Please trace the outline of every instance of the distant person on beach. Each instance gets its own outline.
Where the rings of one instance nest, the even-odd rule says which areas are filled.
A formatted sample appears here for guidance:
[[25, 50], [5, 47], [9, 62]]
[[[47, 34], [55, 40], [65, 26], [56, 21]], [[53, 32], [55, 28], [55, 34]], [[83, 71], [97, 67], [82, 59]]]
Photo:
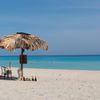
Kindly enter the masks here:
[[12, 72], [11, 67], [8, 67], [6, 71], [7, 77], [8, 78], [12, 79]]
[[21, 70], [20, 67], [17, 71], [18, 75], [18, 80], [20, 78], [21, 74]]

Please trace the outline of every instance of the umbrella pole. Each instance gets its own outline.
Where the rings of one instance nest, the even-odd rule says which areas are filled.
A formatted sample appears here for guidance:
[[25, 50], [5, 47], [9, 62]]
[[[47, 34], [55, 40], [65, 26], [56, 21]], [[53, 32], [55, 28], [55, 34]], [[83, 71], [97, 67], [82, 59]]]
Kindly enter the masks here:
[[[19, 77], [23, 78], [23, 62], [21, 64], [21, 76]], [[24, 50], [25, 49], [21, 48], [21, 56], [23, 56], [23, 54]], [[23, 61], [23, 57], [22, 58]]]

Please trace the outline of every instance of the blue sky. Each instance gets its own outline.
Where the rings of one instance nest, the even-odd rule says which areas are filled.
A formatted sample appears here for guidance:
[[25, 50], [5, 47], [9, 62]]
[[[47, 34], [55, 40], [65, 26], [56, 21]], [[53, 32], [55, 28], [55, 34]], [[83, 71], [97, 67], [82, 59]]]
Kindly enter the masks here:
[[[0, 1], [0, 37], [22, 31], [23, 32], [27, 32], [39, 36], [43, 39], [47, 41], [49, 45], [49, 49], [47, 52], [40, 50], [33, 52], [29, 51], [25, 53], [36, 55], [39, 54], [45, 54], [49, 55], [53, 54], [58, 55], [56, 54], [64, 55], [91, 54], [100, 54], [100, 1], [98, 0], [4, 0]], [[9, 52], [5, 50], [0, 50], [0, 54], [10, 54], [12, 53], [7, 53]], [[13, 54], [19, 54], [20, 50], [15, 50], [17, 51]]]

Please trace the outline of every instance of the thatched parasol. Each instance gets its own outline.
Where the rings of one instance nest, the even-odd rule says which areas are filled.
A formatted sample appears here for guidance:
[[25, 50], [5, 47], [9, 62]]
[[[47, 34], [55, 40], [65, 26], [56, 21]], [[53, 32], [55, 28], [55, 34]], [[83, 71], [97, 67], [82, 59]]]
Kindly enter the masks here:
[[[29, 49], [33, 51], [39, 49], [48, 50], [48, 44], [43, 40], [42, 40], [38, 37], [27, 33], [21, 32], [17, 32], [16, 34], [8, 36], [6, 36], [2, 39], [0, 41], [0, 48], [2, 48], [6, 49], [10, 51], [14, 51], [16, 49], [21, 48], [21, 55], [23, 55], [24, 51], [24, 49], [29, 50]], [[19, 77], [23, 77], [23, 64], [21, 64], [21, 76]]]

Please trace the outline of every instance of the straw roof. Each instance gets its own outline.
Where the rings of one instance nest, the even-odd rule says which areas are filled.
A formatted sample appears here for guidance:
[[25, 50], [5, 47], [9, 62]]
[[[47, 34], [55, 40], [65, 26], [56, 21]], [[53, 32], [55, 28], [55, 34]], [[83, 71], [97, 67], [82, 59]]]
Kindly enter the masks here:
[[12, 51], [18, 48], [21, 48], [29, 50], [29, 49], [33, 51], [39, 49], [48, 50], [48, 46], [47, 41], [46, 43], [43, 39], [42, 41], [39, 37], [26, 33], [22, 32], [18, 32], [15, 34], [10, 36], [6, 36], [2, 39], [0, 41], [0, 48], [2, 48], [6, 49], [10, 51]]

